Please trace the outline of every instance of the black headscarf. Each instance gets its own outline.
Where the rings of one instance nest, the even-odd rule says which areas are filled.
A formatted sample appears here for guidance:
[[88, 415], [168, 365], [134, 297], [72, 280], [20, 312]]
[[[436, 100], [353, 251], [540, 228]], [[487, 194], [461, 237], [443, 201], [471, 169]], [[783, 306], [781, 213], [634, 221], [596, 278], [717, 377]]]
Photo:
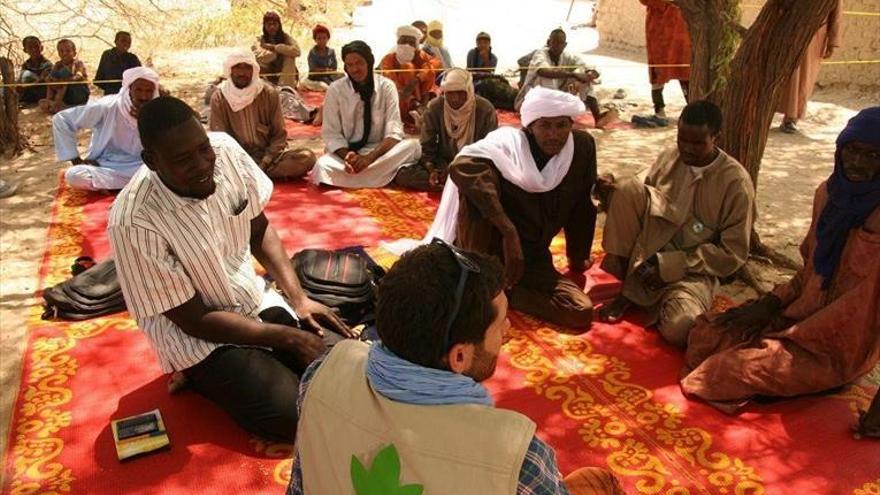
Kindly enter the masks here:
[[[281, 21], [280, 15], [273, 11], [267, 11], [263, 17], [263, 31], [262, 40], [264, 43], [279, 44], [285, 43], [286, 38]], [[274, 35], [270, 36], [265, 29], [265, 22], [270, 19], [273, 19], [277, 21], [279, 25], [279, 29]]]
[[364, 104], [363, 125], [363, 133], [362, 138], [358, 141], [353, 143], [349, 143], [349, 150], [358, 151], [366, 145], [371, 131], [372, 115], [372, 98], [375, 92], [373, 72], [373, 68], [375, 61], [371, 48], [363, 41], [357, 40], [344, 45], [341, 50], [343, 61], [348, 54], [355, 53], [362, 57], [367, 62], [368, 72], [366, 80], [362, 83], [357, 82], [346, 72], [352, 85], [359, 95]]

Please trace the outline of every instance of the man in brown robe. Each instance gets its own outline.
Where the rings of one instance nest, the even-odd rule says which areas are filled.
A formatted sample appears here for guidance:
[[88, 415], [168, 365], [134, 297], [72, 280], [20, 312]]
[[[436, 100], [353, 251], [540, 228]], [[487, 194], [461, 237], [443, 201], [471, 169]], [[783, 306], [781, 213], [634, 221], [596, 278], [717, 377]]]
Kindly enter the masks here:
[[784, 114], [783, 123], [780, 130], [787, 133], [793, 133], [797, 131], [796, 122], [805, 116], [806, 105], [812, 94], [817, 80], [822, 60], [831, 57], [835, 48], [839, 46], [840, 19], [841, 9], [840, 0], [832, 10], [828, 18], [815, 35], [802, 56], [800, 64], [794, 71], [780, 100], [777, 111]]
[[616, 180], [611, 176], [601, 176], [597, 188], [601, 203], [608, 206], [603, 242], [605, 253], [602, 268], [623, 281], [623, 290], [617, 299], [600, 309], [600, 319], [612, 323], [620, 320], [627, 308], [634, 304], [648, 311], [650, 325], [654, 324], [667, 341], [678, 346], [686, 345], [689, 332], [697, 316], [709, 310], [719, 279], [734, 274], [747, 261], [752, 220], [754, 190], [749, 175], [738, 162], [716, 146], [721, 124], [721, 110], [708, 101], [697, 101], [685, 106], [678, 123], [678, 146], [662, 152], [649, 172], [643, 184], [633, 179]]
[[259, 67], [252, 53], [245, 51], [238, 51], [229, 55], [224, 65], [226, 79], [212, 95], [210, 103], [211, 108], [209, 126], [211, 131], [224, 132], [233, 137], [269, 177], [275, 180], [300, 178], [312, 169], [316, 161], [315, 154], [306, 148], [287, 150], [287, 135], [278, 90], [258, 77]]
[[441, 86], [443, 95], [431, 101], [422, 117], [420, 142], [422, 151], [420, 162], [400, 169], [394, 182], [401, 187], [424, 191], [440, 191], [444, 186], [448, 172], [448, 166], [461, 148], [483, 138], [498, 127], [496, 113], [492, 103], [482, 97], [475, 95], [472, 76], [467, 70], [457, 68], [447, 71]]
[[[701, 319], [690, 335], [681, 385], [685, 395], [702, 398], [725, 412], [734, 412], [754, 396], [790, 397], [826, 391], [851, 382], [874, 368], [880, 360], [880, 199], [880, 106], [862, 110], [838, 137], [834, 173], [816, 189], [813, 206], [813, 222], [801, 246], [805, 265], [790, 280], [752, 303]], [[863, 415], [860, 427], [862, 435], [880, 436], [880, 405], [876, 400], [869, 413]]]
[[[596, 178], [596, 146], [589, 133], [572, 129], [572, 119], [586, 111], [583, 102], [571, 94], [537, 87], [527, 95], [522, 108], [523, 129], [501, 128], [489, 134], [484, 140], [464, 148], [450, 166], [449, 178], [432, 232], [442, 233], [443, 228], [435, 228], [444, 215], [454, 215], [453, 230], [456, 245], [468, 250], [499, 256], [504, 262], [510, 303], [513, 308], [553, 324], [573, 328], [589, 328], [592, 318], [592, 303], [580, 286], [555, 270], [549, 246], [552, 240], [562, 229], [565, 233], [569, 271], [580, 277], [588, 266], [597, 212], [588, 195]], [[444, 202], [454, 202], [449, 212]]]

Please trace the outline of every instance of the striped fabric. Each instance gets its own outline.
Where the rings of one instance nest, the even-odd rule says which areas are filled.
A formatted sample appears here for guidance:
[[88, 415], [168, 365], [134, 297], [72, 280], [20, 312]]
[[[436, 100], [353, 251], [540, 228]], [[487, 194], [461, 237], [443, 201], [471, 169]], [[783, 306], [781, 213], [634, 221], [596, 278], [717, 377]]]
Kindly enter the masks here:
[[257, 317], [266, 284], [254, 271], [250, 249], [250, 221], [261, 213], [272, 192], [272, 183], [237, 143], [225, 133], [208, 133], [217, 158], [214, 173], [216, 192], [204, 200], [184, 198], [176, 195], [163, 184], [156, 173], [143, 166], [116, 198], [109, 215], [108, 232], [128, 310], [148, 337], [164, 372], [185, 369], [198, 363], [223, 344], [213, 343], [189, 336], [162, 314], [179, 306], [198, 293], [207, 307]]

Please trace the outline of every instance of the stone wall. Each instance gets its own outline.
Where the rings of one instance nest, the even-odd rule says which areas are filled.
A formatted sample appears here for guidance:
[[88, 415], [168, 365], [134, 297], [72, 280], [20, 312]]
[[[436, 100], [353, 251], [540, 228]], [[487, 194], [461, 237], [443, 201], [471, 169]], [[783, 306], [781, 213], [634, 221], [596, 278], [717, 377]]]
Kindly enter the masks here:
[[[644, 29], [645, 9], [638, 0], [600, 0], [597, 18], [597, 26], [600, 36], [600, 45], [640, 53], [644, 52], [645, 42], [645, 34]], [[841, 46], [832, 57], [831, 61], [870, 60], [880, 60], [880, 16], [868, 16], [842, 15]], [[848, 83], [867, 86], [880, 86], [880, 64], [854, 64], [852, 65], [825, 65], [820, 73], [819, 84]], [[880, 0], [842, 0], [843, 11], [870, 12], [880, 12]], [[748, 5], [762, 6], [767, 0], [744, 0], [743, 23], [747, 26], [752, 23], [760, 11]]]

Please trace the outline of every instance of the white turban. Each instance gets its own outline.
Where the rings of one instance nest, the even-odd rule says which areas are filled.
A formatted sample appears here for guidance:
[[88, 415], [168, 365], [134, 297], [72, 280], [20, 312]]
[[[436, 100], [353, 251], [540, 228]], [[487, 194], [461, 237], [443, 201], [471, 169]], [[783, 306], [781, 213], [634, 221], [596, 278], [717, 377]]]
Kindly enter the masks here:
[[520, 109], [522, 124], [525, 128], [536, 120], [542, 118], [566, 116], [574, 118], [583, 114], [586, 110], [584, 103], [578, 97], [563, 91], [549, 89], [542, 87], [535, 87], [526, 94]]
[[397, 28], [397, 37], [406, 36], [414, 37], [418, 41], [422, 36], [422, 32], [417, 28], [413, 26], [409, 25], [403, 25]]
[[122, 83], [121, 88], [118, 94], [117, 107], [125, 120], [132, 127], [137, 128], [137, 119], [130, 114], [133, 106], [130, 95], [130, 86], [136, 81], [140, 79], [148, 80], [154, 84], [153, 99], [159, 97], [159, 75], [153, 70], [146, 67], [134, 67], [123, 72], [122, 79]]
[[[233, 112], [237, 112], [251, 104], [264, 87], [264, 82], [259, 78], [260, 68], [253, 53], [247, 50], [239, 49], [229, 54], [224, 62], [224, 76], [226, 79], [218, 86]], [[253, 76], [249, 85], [244, 88], [237, 88], [231, 80], [231, 73], [232, 67], [242, 63], [250, 64], [253, 69]]]
[[467, 70], [459, 68], [447, 70], [440, 85], [442, 90], [445, 92], [456, 91], [468, 91], [473, 89], [472, 75]]

